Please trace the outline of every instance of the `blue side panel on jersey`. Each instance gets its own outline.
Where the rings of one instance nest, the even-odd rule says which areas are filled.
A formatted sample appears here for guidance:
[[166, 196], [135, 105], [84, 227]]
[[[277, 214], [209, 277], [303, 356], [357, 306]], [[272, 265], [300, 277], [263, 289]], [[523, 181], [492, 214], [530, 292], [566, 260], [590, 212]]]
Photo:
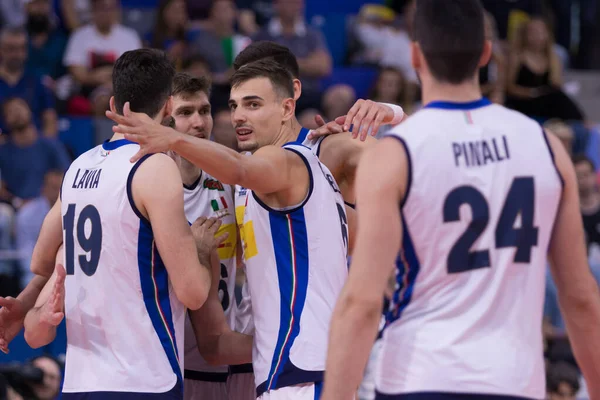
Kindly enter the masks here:
[[140, 221], [138, 240], [138, 257], [141, 287], [145, 305], [153, 325], [173, 370], [179, 381], [183, 382], [178, 353], [169, 294], [169, 282], [166, 268], [154, 244], [154, 239], [152, 229], [146, 222]]
[[392, 296], [393, 305], [386, 315], [386, 327], [401, 317], [403, 311], [409, 304], [413, 293], [415, 281], [420, 270], [420, 266], [412, 239], [408, 230], [404, 216], [401, 212], [403, 227], [403, 240], [401, 249], [396, 260], [397, 274], [396, 278], [397, 288]]
[[307, 230], [303, 208], [289, 214], [269, 213], [270, 219], [270, 225], [275, 254], [280, 292], [280, 327], [270, 370], [266, 385], [266, 390], [277, 388], [277, 381], [284, 368], [289, 361], [290, 350], [300, 331], [300, 319], [304, 306], [307, 292], [309, 264]]
[[321, 396], [322, 389], [323, 383], [321, 382], [316, 382], [314, 386], [315, 390], [314, 400], [319, 400]]

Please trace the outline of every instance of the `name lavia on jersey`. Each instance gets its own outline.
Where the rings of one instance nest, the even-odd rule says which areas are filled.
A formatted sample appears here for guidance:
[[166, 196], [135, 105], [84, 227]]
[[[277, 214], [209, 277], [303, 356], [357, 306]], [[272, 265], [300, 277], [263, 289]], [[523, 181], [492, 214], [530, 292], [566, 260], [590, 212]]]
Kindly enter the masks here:
[[81, 169], [78, 169], [73, 181], [72, 186], [73, 189], [90, 189], [97, 188], [100, 180], [101, 174], [102, 169], [84, 169], [83, 174]]

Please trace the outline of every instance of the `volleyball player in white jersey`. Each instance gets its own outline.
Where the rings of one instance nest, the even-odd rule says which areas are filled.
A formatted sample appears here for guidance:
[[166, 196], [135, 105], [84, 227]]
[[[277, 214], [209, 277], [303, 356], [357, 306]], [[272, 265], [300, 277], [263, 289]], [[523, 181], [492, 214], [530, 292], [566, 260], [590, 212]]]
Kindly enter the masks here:
[[[291, 129], [298, 133], [296, 141], [312, 149], [317, 155], [322, 163], [328, 167], [339, 186], [346, 203], [349, 207], [354, 207], [354, 178], [356, 167], [364, 149], [376, 142], [376, 139], [366, 136], [369, 131], [373, 137], [381, 125], [398, 124], [404, 119], [404, 113], [401, 107], [397, 105], [382, 103], [359, 99], [349, 111], [347, 115], [336, 119], [316, 130], [311, 131], [301, 126], [296, 117], [291, 118], [288, 123]], [[292, 75], [294, 86], [294, 96], [296, 100], [301, 96], [302, 90], [299, 65], [296, 56], [286, 47], [271, 41], [259, 41], [249, 44], [235, 59], [233, 65], [234, 70], [238, 70], [245, 65], [261, 60], [266, 60], [275, 63], [284, 68]], [[349, 139], [360, 136], [361, 141]], [[349, 133], [351, 127], [355, 128]], [[329, 136], [332, 132], [337, 134]], [[324, 120], [319, 123], [324, 124]]]
[[[200, 217], [217, 218], [221, 223], [217, 236], [228, 232], [228, 238], [218, 247], [219, 265], [219, 274], [212, 290], [218, 290], [217, 310], [206, 303], [214, 299], [209, 298], [201, 310], [193, 313], [200, 313], [213, 320], [217, 320], [214, 327], [209, 327], [209, 323], [200, 323], [194, 331], [190, 319], [186, 317], [185, 345], [184, 398], [188, 400], [198, 399], [213, 400], [227, 399], [226, 381], [228, 376], [228, 366], [211, 366], [201, 356], [195, 333], [197, 333], [204, 352], [215, 350], [209, 341], [203, 340], [202, 336], [225, 326], [234, 328], [235, 308], [234, 297], [236, 266], [236, 248], [237, 228], [235, 222], [233, 188], [220, 182], [178, 155], [173, 155], [179, 168], [184, 186], [183, 192], [185, 213], [190, 224]], [[173, 99], [173, 116], [175, 128], [180, 132], [204, 139], [210, 139], [213, 123], [209, 99], [210, 91], [210, 82], [201, 77], [197, 78], [183, 73], [177, 73], [174, 79], [172, 95]]]
[[376, 380], [379, 399], [542, 399], [545, 395], [543, 350], [541, 327], [547, 250], [574, 351], [594, 399], [600, 396], [600, 348], [591, 343], [600, 343], [600, 294], [588, 267], [573, 166], [558, 139], [546, 135], [536, 121], [482, 98], [477, 76], [478, 67], [488, 62], [492, 45], [484, 40], [484, 15], [479, 0], [418, 0], [414, 24], [416, 42], [412, 46], [412, 61], [422, 83], [423, 109], [396, 128], [361, 159], [357, 179], [358, 235], [349, 278], [336, 308], [332, 325], [323, 400], [337, 399], [356, 390], [377, 329], [382, 294], [394, 263], [397, 269], [397, 286], [387, 321]]
[[[242, 215], [241, 232], [255, 327], [253, 363], [257, 393], [263, 399], [278, 398], [312, 399], [319, 396], [322, 379], [328, 326], [333, 304], [347, 275], [346, 259], [348, 242], [343, 201], [338, 188], [326, 167], [320, 163], [312, 150], [295, 143], [296, 133], [285, 124], [293, 116], [295, 107], [292, 80], [288, 72], [275, 64], [262, 61], [243, 67], [233, 75], [230, 103], [240, 151], [251, 151], [252, 155], [241, 154], [217, 144], [183, 135], [155, 123], [141, 114], [126, 112], [125, 116], [106, 114], [120, 124], [114, 129], [143, 144], [141, 153], [157, 149], [174, 151], [225, 183], [236, 183], [247, 189], [240, 191], [241, 202], [236, 202], [236, 212]], [[168, 134], [168, 140], [158, 136]]]
[[[183, 193], [181, 177], [173, 160], [162, 154], [149, 155], [133, 165], [129, 160], [140, 147], [116, 133], [112, 139], [78, 157], [66, 173], [61, 192], [61, 197], [45, 219], [34, 253], [34, 258], [53, 258], [64, 237], [64, 261], [67, 275], [65, 282], [65, 313], [67, 324], [67, 348], [65, 376], [62, 399], [182, 399], [182, 361], [185, 308], [198, 309], [206, 300], [210, 285], [209, 266], [214, 237], [207, 243], [196, 243], [183, 211]], [[124, 97], [135, 99], [132, 106], [158, 122], [170, 114], [172, 105], [170, 97], [174, 68], [163, 53], [155, 50], [143, 49], [124, 53], [115, 63], [113, 77], [114, 96], [111, 100], [111, 109], [122, 111]], [[37, 263], [41, 268], [33, 271], [43, 275], [51, 275], [53, 263]], [[40, 324], [37, 328], [53, 330]]]

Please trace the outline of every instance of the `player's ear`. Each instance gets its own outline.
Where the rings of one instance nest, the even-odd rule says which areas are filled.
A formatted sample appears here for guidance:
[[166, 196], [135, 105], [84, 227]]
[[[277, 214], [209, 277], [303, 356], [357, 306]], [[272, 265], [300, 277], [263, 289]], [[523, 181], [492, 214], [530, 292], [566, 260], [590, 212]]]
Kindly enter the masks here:
[[165, 104], [165, 116], [171, 116], [173, 109], [173, 96], [169, 96], [166, 103]]
[[483, 67], [487, 65], [489, 63], [493, 50], [493, 45], [491, 41], [487, 39], [484, 43], [482, 54], [480, 58], [479, 65], [479, 67]]
[[417, 70], [421, 68], [422, 64], [422, 55], [419, 44], [415, 41], [411, 42], [411, 62], [413, 69]]
[[283, 112], [282, 121], [286, 122], [293, 118], [295, 114], [295, 112], [296, 102], [294, 98], [286, 98], [283, 102]]
[[116, 114], [118, 114], [116, 110], [114, 96], [111, 96], [109, 102], [110, 111]]
[[298, 79], [293, 79], [294, 98], [295, 101], [296, 99], [296, 102], [301, 95], [302, 89], [301, 81]]

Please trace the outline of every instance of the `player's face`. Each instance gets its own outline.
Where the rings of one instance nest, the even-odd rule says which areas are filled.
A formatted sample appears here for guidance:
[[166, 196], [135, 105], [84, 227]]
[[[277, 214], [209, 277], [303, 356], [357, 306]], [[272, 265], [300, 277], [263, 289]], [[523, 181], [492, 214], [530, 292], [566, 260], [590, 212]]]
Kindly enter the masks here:
[[192, 96], [182, 96], [178, 95], [173, 97], [173, 110], [172, 115], [175, 121], [175, 126], [177, 131], [196, 137], [209, 139], [213, 128], [213, 120], [211, 114], [211, 105], [205, 92], [199, 92]]
[[547, 44], [549, 39], [549, 35], [548, 30], [543, 20], [532, 20], [527, 27], [527, 42], [531, 49], [544, 49]]
[[391, 103], [395, 103], [397, 100], [402, 90], [403, 81], [402, 76], [399, 72], [388, 70], [383, 71], [379, 77], [377, 84], [377, 90], [381, 101]]
[[596, 186], [596, 175], [594, 171], [590, 165], [586, 162], [580, 162], [575, 165], [575, 170], [578, 184], [579, 192], [584, 195], [591, 193], [595, 190]]
[[249, 80], [235, 87], [231, 91], [229, 103], [232, 123], [235, 129], [238, 146], [239, 150], [253, 152], [261, 147], [275, 143], [286, 119], [286, 102], [292, 99], [282, 99], [274, 89], [269, 79], [261, 77]]

